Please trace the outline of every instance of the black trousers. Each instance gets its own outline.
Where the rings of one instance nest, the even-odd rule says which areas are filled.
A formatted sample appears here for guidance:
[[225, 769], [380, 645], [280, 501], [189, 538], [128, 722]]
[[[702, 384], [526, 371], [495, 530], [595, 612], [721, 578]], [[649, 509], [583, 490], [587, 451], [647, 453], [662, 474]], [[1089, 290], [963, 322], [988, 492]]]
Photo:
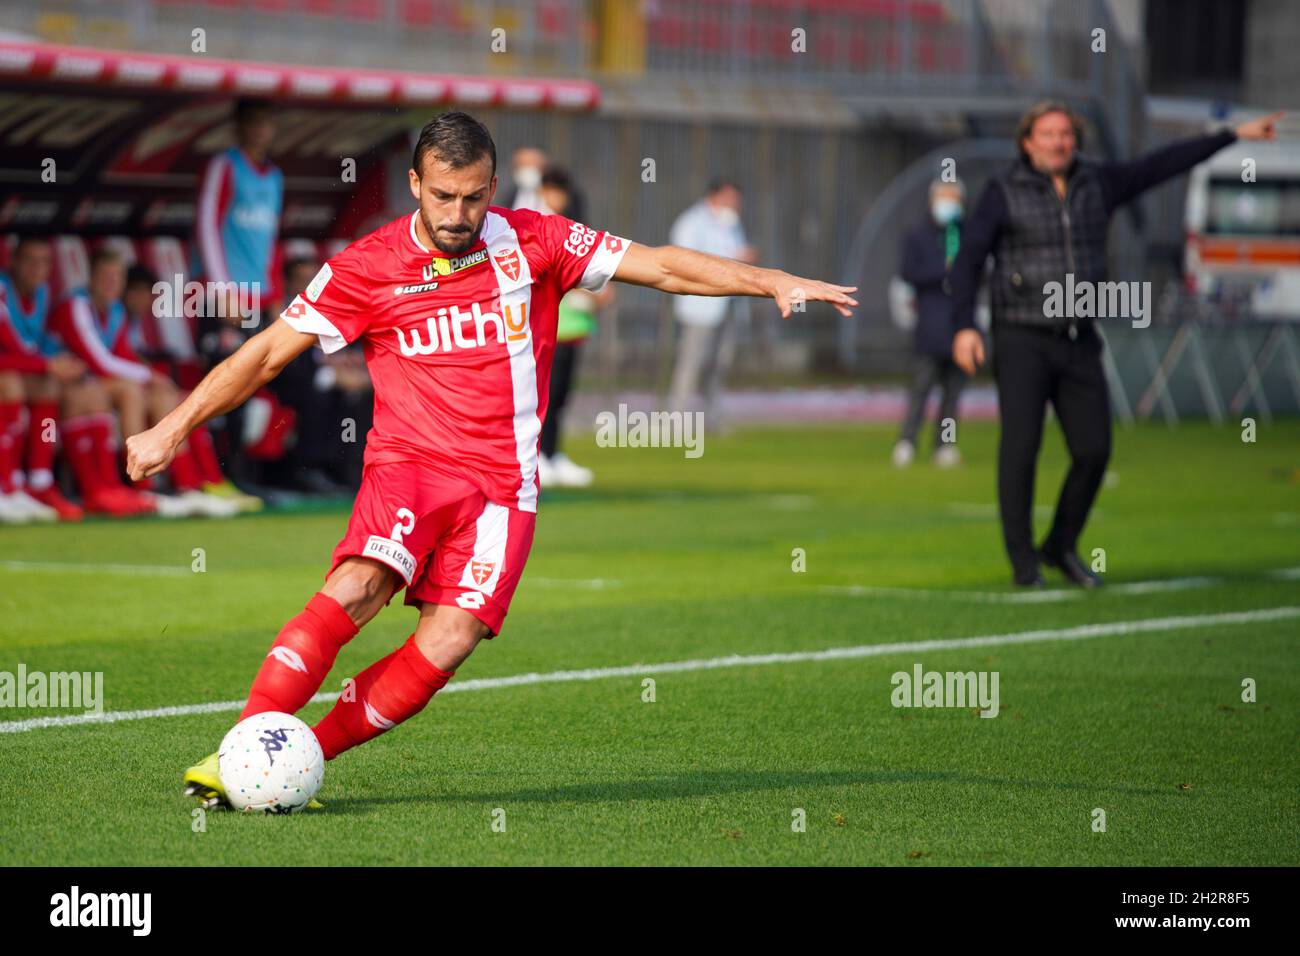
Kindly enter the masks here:
[[961, 390], [966, 380], [965, 374], [950, 358], [944, 359], [923, 355], [916, 358], [916, 367], [911, 388], [908, 408], [903, 423], [900, 439], [915, 446], [929, 395], [936, 384], [942, 387], [941, 403], [936, 421], [935, 442], [936, 449], [942, 445], [943, 424], [946, 419], [956, 420], [956, 412]]
[[555, 350], [550, 380], [548, 409], [540, 437], [540, 453], [549, 458], [555, 455], [558, 449], [564, 411], [571, 391], [582, 339], [557, 343]]
[[1072, 462], [1060, 492], [1053, 523], [1041, 547], [1053, 553], [1074, 551], [1102, 481], [1111, 451], [1111, 414], [1102, 363], [1102, 339], [1090, 325], [1079, 328], [1077, 338], [1052, 331], [1017, 325], [995, 325], [993, 336], [993, 369], [998, 391], [1001, 426], [998, 468], [998, 491], [1005, 547], [1016, 576], [1028, 576], [1037, 570], [1038, 562], [1033, 542], [1032, 519], [1036, 468], [1046, 406], [1050, 401], [1061, 424]]

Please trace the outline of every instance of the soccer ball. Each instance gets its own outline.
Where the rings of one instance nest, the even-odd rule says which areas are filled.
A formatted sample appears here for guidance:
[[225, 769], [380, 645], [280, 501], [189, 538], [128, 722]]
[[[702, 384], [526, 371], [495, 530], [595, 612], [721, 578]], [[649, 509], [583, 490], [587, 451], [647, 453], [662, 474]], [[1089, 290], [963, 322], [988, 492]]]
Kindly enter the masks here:
[[278, 712], [264, 712], [239, 721], [222, 740], [218, 753], [219, 775], [231, 806], [239, 811], [278, 814], [292, 813], [305, 807], [318, 791], [323, 779], [325, 761], [321, 748], [312, 730], [302, 721], [291, 715]]

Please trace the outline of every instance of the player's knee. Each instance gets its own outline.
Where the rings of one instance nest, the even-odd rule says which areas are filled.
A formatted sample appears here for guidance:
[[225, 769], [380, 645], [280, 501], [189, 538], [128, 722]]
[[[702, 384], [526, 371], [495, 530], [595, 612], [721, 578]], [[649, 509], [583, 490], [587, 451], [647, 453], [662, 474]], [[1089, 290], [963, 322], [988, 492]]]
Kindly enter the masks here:
[[8, 371], [0, 371], [0, 401], [13, 402], [22, 401], [25, 396], [23, 378], [19, 373]]
[[454, 613], [454, 609], [438, 607], [434, 614], [422, 618], [415, 636], [416, 643], [422, 653], [439, 667], [445, 670], [454, 670], [490, 632], [487, 626], [468, 613]]
[[370, 560], [349, 559], [339, 565], [330, 576], [323, 591], [337, 602], [359, 626], [371, 619], [390, 599], [395, 589], [394, 572]]
[[64, 390], [59, 380], [50, 375], [34, 375], [24, 377], [24, 387], [28, 400], [42, 402], [57, 401]]
[[111, 399], [106, 389], [96, 380], [89, 380], [84, 382], [72, 384], [65, 389], [63, 397], [66, 414], [72, 415], [105, 412], [111, 408]]

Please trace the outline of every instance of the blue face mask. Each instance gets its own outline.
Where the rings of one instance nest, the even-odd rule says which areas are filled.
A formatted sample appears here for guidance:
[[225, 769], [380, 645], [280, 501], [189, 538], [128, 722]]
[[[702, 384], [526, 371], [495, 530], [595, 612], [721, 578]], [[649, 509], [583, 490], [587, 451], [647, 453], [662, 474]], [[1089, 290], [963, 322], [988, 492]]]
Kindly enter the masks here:
[[961, 220], [963, 213], [962, 203], [950, 198], [939, 198], [931, 204], [932, 217], [940, 225], [946, 226]]

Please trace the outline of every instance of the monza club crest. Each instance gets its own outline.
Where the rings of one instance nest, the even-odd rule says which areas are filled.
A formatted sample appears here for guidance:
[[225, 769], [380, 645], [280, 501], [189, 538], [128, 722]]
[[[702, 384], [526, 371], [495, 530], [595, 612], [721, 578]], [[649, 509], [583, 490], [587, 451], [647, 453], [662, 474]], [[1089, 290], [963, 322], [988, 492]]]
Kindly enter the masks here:
[[512, 248], [496, 255], [495, 260], [500, 269], [507, 275], [512, 282], [518, 280], [520, 275], [520, 267], [519, 254], [517, 249]]
[[493, 562], [478, 560], [472, 560], [470, 567], [471, 574], [476, 584], [482, 586], [491, 578], [495, 568], [495, 563]]

